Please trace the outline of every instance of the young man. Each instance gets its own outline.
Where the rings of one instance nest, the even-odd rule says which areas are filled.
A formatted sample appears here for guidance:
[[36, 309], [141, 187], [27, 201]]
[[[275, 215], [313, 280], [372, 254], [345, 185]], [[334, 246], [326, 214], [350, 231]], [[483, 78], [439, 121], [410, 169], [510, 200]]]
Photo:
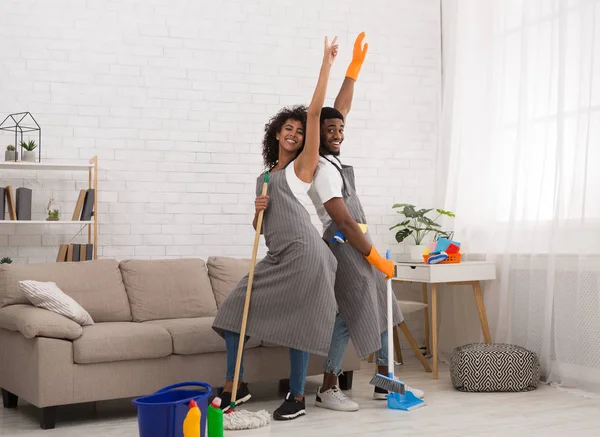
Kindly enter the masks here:
[[[337, 379], [341, 371], [341, 364], [350, 336], [358, 353], [362, 358], [375, 351], [379, 374], [387, 374], [387, 313], [386, 280], [394, 274], [394, 262], [381, 258], [372, 244], [367, 229], [364, 233], [359, 224], [366, 225], [367, 220], [355, 188], [353, 168], [341, 164], [338, 157], [344, 137], [344, 121], [351, 107], [354, 86], [368, 49], [368, 43], [362, 48], [363, 32], [356, 39], [352, 59], [342, 86], [334, 104], [335, 108], [325, 107], [321, 113], [321, 156], [309, 195], [323, 225], [323, 236], [338, 261], [335, 286], [335, 293], [338, 309], [328, 357], [325, 364], [323, 384], [317, 392], [316, 406], [341, 411], [357, 411], [360, 406], [349, 398], [337, 387]], [[394, 326], [404, 320], [394, 296], [393, 320]], [[374, 399], [386, 399], [387, 391], [375, 387]], [[347, 243], [334, 242], [333, 237], [339, 231], [347, 238]], [[406, 387], [419, 397], [423, 397], [423, 391]]]

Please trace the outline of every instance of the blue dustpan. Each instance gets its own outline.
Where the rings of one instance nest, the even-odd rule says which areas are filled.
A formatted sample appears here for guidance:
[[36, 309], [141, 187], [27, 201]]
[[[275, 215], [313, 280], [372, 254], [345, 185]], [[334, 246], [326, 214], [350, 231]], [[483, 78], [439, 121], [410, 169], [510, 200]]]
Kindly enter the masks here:
[[401, 394], [396, 392], [392, 392], [387, 395], [387, 404], [389, 409], [401, 410], [406, 411], [411, 411], [420, 407], [425, 406], [425, 402], [417, 397], [410, 391], [405, 391], [405, 394]]

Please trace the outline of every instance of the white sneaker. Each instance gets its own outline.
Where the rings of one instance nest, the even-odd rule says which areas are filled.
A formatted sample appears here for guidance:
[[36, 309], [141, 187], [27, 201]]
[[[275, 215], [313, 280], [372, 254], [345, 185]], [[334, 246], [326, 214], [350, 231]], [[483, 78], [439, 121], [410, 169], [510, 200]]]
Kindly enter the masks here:
[[406, 388], [407, 391], [411, 391], [417, 398], [422, 399], [424, 398], [424, 391], [421, 390], [416, 388], [411, 387], [407, 385]]
[[[387, 398], [388, 391], [380, 388], [376, 386], [373, 395], [373, 399], [378, 400], [386, 400]], [[407, 384], [405, 388], [407, 392], [408, 391], [412, 392], [417, 398], [422, 399], [424, 398], [424, 393], [422, 390], [410, 387]]]
[[351, 411], [359, 411], [359, 405], [347, 397], [337, 386], [334, 386], [324, 392], [321, 392], [321, 386], [318, 390], [316, 396], [316, 406], [333, 410], [350, 412]]

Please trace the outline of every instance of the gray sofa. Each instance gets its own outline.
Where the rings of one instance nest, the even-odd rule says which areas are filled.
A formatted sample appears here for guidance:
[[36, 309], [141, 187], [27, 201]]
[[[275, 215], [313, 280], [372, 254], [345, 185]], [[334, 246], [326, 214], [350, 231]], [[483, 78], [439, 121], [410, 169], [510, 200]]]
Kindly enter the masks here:
[[[91, 261], [38, 264], [23, 266], [0, 264], [0, 383], [5, 408], [16, 408], [19, 397], [41, 409], [41, 425], [43, 429], [54, 428], [57, 406], [145, 395], [170, 384], [186, 381], [203, 381], [215, 387], [223, 384], [225, 363], [225, 342], [210, 328], [219, 306], [238, 281], [249, 271], [250, 261], [223, 257], [209, 257], [206, 263], [200, 259], [154, 260], [123, 260], [103, 259]], [[94, 325], [84, 326], [53, 312], [30, 305], [20, 289], [18, 280], [53, 281], [67, 294], [77, 301], [93, 317]], [[244, 379], [249, 382], [283, 380], [288, 376], [288, 350], [250, 338], [246, 346]], [[350, 345], [343, 364], [344, 376], [340, 382], [347, 389], [352, 385], [352, 371], [360, 369], [360, 361]], [[323, 357], [312, 356], [309, 365], [309, 375], [322, 374]]]

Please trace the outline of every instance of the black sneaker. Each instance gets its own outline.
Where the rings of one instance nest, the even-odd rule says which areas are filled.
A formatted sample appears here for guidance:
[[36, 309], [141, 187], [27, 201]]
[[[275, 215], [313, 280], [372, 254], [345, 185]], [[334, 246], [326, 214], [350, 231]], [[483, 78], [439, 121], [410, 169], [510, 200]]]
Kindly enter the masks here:
[[386, 400], [389, 393], [388, 391], [377, 386], [376, 385], [374, 391], [373, 395], [373, 399], [378, 400]]
[[[236, 399], [236, 406], [237, 406], [246, 402], [251, 398], [247, 383], [239, 383], [238, 387]], [[232, 396], [232, 392], [221, 392], [220, 396], [221, 400], [221, 409], [225, 412], [230, 409], [230, 404]]]
[[306, 414], [305, 407], [305, 400], [299, 401], [294, 398], [290, 393], [288, 393], [285, 400], [282, 404], [278, 409], [274, 411], [273, 415], [273, 419], [282, 421], [285, 420], [291, 420], [299, 417]]

